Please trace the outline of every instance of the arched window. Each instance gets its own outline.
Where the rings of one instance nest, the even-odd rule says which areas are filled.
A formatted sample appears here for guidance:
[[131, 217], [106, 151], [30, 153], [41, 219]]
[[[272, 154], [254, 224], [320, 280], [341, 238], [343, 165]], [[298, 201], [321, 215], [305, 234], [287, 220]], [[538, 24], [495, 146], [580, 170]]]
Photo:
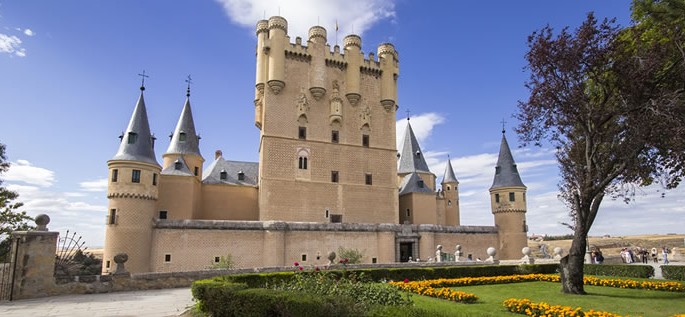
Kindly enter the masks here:
[[297, 151], [297, 163], [298, 169], [303, 170], [307, 170], [309, 165], [309, 149], [307, 148], [298, 148]]
[[308, 167], [308, 158], [306, 157], [299, 157], [298, 160], [298, 168], [301, 169], [306, 170]]

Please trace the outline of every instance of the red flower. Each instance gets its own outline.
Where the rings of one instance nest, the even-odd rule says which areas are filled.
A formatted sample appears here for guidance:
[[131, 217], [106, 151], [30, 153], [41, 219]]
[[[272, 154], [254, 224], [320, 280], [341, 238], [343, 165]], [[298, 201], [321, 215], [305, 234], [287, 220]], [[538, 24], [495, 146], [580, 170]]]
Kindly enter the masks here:
[[318, 272], [321, 270], [317, 267], [315, 267], [315, 271]]
[[299, 267], [299, 270], [302, 271], [303, 269], [303, 267]]
[[299, 263], [298, 262], [294, 262], [294, 266], [297, 266], [295, 267], [299, 266]]
[[409, 281], [406, 277], [404, 280], [404, 283], [408, 283]]

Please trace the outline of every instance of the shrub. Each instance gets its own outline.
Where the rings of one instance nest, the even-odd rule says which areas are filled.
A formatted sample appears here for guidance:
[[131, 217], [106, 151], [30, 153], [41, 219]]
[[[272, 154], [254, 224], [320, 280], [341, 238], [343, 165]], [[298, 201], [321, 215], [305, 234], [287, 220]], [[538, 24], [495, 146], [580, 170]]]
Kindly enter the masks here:
[[253, 288], [262, 288], [269, 287], [275, 285], [279, 285], [293, 278], [295, 272], [277, 272], [273, 273], [254, 273], [233, 275], [229, 275], [218, 277], [224, 281], [238, 283], [245, 283], [248, 287]]
[[203, 312], [208, 313], [214, 316], [231, 316], [230, 311], [235, 305], [235, 294], [239, 291], [247, 289], [247, 285], [243, 283], [233, 283], [222, 281], [219, 279], [214, 279], [212, 280], [202, 280], [193, 282], [191, 289], [193, 296], [198, 302], [198, 309]]
[[685, 281], [685, 266], [662, 265], [661, 268], [663, 277], [666, 279], [672, 280]]
[[649, 278], [654, 276], [654, 267], [647, 265], [619, 265], [597, 264], [586, 264], [584, 267], [584, 273], [588, 275], [609, 276], [629, 277], [640, 278]]
[[363, 252], [357, 249], [340, 247], [338, 249], [338, 256], [341, 260], [344, 259], [348, 259], [347, 264], [358, 264], [362, 262], [363, 254]]
[[211, 267], [214, 269], [231, 269], [234, 267], [235, 263], [233, 259], [231, 254], [227, 254], [226, 256], [222, 256], [220, 257], [218, 262], [213, 263]]

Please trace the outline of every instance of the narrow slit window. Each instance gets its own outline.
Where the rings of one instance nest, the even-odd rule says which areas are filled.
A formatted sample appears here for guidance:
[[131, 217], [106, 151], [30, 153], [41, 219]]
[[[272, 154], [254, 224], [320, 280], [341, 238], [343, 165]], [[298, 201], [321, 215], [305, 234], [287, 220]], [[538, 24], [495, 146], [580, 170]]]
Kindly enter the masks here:
[[499, 194], [495, 194], [495, 202], [498, 203], [500, 202], [500, 199]]
[[331, 171], [331, 182], [336, 183], [340, 182], [339, 181], [339, 172], [337, 171]]
[[368, 174], [368, 172], [365, 176], [365, 184], [368, 185], [372, 185], [372, 174]]
[[306, 139], [307, 131], [306, 127], [299, 127], [298, 132], [298, 138], [301, 139]]
[[362, 135], [362, 143], [363, 147], [369, 147], [370, 141], [370, 136], [366, 134]]
[[156, 173], [153, 173], [152, 184], [154, 186], [158, 185], [157, 184], [157, 177], [158, 177]]
[[139, 170], [134, 170], [136, 169], [132, 170], [132, 183], [140, 183], [141, 175], [141, 171]]
[[118, 169], [113, 169], [112, 172], [111, 178], [111, 182], [117, 182], [118, 180]]
[[510, 192], [509, 195], [509, 200], [510, 202], [514, 202], [515, 200], [515, 194], [514, 192]]
[[331, 134], [331, 142], [334, 143], [339, 143], [339, 131], [335, 130], [333, 130]]

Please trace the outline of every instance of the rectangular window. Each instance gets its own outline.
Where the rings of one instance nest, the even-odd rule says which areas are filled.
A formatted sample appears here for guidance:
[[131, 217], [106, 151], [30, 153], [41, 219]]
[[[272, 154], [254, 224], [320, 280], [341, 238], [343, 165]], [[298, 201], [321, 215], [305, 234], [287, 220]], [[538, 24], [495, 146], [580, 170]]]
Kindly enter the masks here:
[[221, 262], [220, 261], [220, 256], [215, 256], [214, 258], [214, 262], [217, 263]]
[[509, 195], [509, 200], [510, 202], [514, 202], [515, 200], [515, 194], [514, 192], [510, 192]]
[[306, 127], [299, 127], [298, 132], [298, 138], [301, 139], [306, 139]]
[[299, 157], [298, 162], [298, 168], [301, 169], [306, 170], [307, 168], [308, 162], [308, 158], [306, 157]]
[[500, 202], [500, 199], [499, 194], [495, 194], [495, 202], [498, 203]]
[[369, 135], [364, 134], [363, 136], [362, 134], [362, 143], [363, 147], [369, 147], [369, 137], [370, 139]]
[[340, 182], [339, 181], [339, 175], [338, 171], [331, 171], [331, 182], [336, 183]]
[[137, 140], [137, 133], [131, 132], [129, 132], [128, 135], [128, 141], [127, 139], [128, 144], [134, 144]]
[[116, 224], [117, 217], [116, 213], [116, 209], [110, 209], [110, 212], [108, 216], [108, 222], [106, 222], [110, 225], [112, 225]]
[[194, 175], [197, 176], [199, 175], [199, 167], [194, 167]]
[[331, 142], [334, 143], [339, 143], [339, 131], [335, 130], [333, 130], [331, 136]]
[[238, 180], [240, 181], [244, 181], [245, 179], [245, 175], [241, 170], [238, 174]]
[[112, 172], [111, 178], [111, 182], [117, 182], [118, 180], [118, 169], [113, 169]]
[[372, 185], [372, 174], [367, 173], [365, 176], [365, 184], [368, 185]]
[[306, 262], [307, 260], [307, 256], [306, 254], [302, 254], [301, 256], [301, 260], [302, 262]]
[[153, 173], [152, 185], [155, 186], [157, 185], [157, 174], [155, 173]]
[[181, 142], [185, 142], [186, 140], [186, 133], [184, 132], [180, 132], [179, 135], [179, 141]]
[[171, 261], [171, 254], [165, 254], [165, 258], [164, 259], [166, 260], [163, 260], [167, 263], [170, 263]]
[[524, 191], [523, 196], [523, 200], [525, 203], [526, 199], [526, 194]]
[[168, 215], [168, 211], [159, 211], [159, 219], [167, 219]]
[[409, 217], [411, 216], [411, 212], [410, 209], [406, 209], [406, 216]]
[[331, 223], [342, 223], [342, 215], [340, 214], [331, 214]]
[[376, 264], [377, 262], [377, 258], [373, 257], [375, 258], [372, 258], [372, 264]]
[[132, 180], [131, 178], [132, 183], [140, 183], [141, 171], [139, 170], [134, 170], [136, 169], [132, 170]]
[[110, 264], [111, 266], [110, 262], [111, 263], [108, 259], [106, 262], [106, 268], [110, 268]]

